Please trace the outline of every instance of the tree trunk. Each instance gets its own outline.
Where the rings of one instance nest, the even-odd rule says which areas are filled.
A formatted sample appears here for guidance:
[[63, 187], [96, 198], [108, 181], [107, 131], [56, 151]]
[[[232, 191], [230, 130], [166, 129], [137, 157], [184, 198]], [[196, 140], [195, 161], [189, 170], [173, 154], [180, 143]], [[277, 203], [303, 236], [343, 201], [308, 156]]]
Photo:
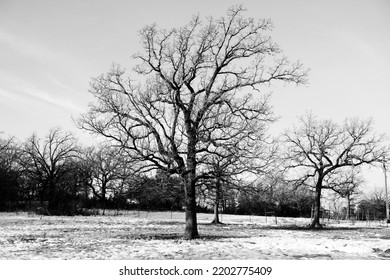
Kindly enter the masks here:
[[220, 193], [220, 189], [221, 185], [220, 180], [221, 179], [217, 178], [216, 185], [216, 191], [215, 189], [216, 194], [214, 206], [214, 218], [212, 222], [211, 223], [217, 224], [221, 224], [220, 220], [219, 219], [219, 211]]
[[350, 195], [351, 194], [347, 194], [347, 207], [346, 220], [349, 220], [350, 218], [351, 201]]
[[49, 179], [49, 183], [48, 200], [48, 206], [47, 210], [49, 214], [58, 214], [59, 206], [58, 206], [55, 198], [56, 194], [54, 179], [50, 177]]
[[194, 239], [199, 237], [197, 227], [196, 201], [195, 188], [195, 182], [191, 175], [190, 175], [188, 179], [185, 184], [185, 222], [186, 222], [185, 226], [184, 239]]
[[312, 228], [322, 228], [322, 224], [321, 226], [320, 221], [321, 201], [321, 198], [322, 184], [319, 182], [316, 187], [316, 191], [314, 205], [314, 212], [313, 219], [309, 227]]
[[102, 184], [102, 189], [101, 202], [101, 206], [103, 210], [102, 215], [105, 215], [106, 199], [106, 183], [103, 179]]
[[194, 239], [199, 237], [197, 226], [196, 200], [196, 185], [195, 178], [196, 166], [195, 147], [194, 145], [193, 149], [189, 149], [187, 161], [187, 168], [188, 172], [185, 178], [185, 222], [186, 222], [184, 235], [184, 239]]

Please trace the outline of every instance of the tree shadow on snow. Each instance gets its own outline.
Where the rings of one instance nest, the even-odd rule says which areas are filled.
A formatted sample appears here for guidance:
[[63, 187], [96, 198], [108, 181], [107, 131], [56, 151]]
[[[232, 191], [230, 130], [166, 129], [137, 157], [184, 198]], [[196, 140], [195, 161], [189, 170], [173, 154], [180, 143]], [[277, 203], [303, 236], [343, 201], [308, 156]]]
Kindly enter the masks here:
[[[134, 234], [126, 236], [126, 239], [141, 240], [149, 241], [150, 240], [169, 240], [184, 241], [183, 234], [182, 232], [178, 233], [146, 233]], [[243, 236], [228, 234], [229, 233], [223, 234], [225, 233], [216, 234], [200, 233], [200, 237], [194, 240], [205, 241], [209, 240], [213, 241], [225, 239], [230, 238], [248, 238], [248, 236], [247, 235]]]

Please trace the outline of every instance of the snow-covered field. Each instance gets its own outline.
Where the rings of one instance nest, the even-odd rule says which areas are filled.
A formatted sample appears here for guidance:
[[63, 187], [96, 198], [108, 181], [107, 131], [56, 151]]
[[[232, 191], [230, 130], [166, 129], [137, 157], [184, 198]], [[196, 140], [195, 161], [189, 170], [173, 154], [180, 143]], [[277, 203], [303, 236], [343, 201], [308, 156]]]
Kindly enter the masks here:
[[274, 217], [246, 216], [222, 215], [222, 225], [211, 225], [212, 214], [198, 214], [200, 239], [188, 241], [182, 239], [184, 228], [184, 213], [176, 212], [133, 212], [121, 212], [121, 215], [87, 216], [62, 217], [31, 215], [24, 213], [0, 213], [0, 259], [6, 260], [35, 259], [115, 259], [134, 259], [138, 260], [149, 259], [157, 260], [164, 259], [201, 259], [205, 260], [216, 259], [269, 259], [273, 260], [292, 259], [339, 259], [343, 260], [358, 259], [390, 259], [390, 228], [384, 223], [363, 222], [357, 223], [348, 222], [324, 221], [325, 226], [324, 230], [310, 230], [304, 227], [309, 223], [309, 219], [287, 218], [277, 218], [277, 225]]

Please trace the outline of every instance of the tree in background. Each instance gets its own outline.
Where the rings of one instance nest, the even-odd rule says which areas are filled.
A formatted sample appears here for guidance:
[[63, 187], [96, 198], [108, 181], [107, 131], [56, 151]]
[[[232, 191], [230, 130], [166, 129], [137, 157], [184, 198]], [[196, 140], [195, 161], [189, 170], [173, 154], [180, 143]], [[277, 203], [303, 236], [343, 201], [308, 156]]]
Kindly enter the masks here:
[[55, 198], [56, 208], [56, 214], [65, 215], [73, 215], [83, 213], [83, 209], [85, 200], [85, 190], [86, 188], [84, 175], [83, 164], [79, 157], [75, 157], [68, 160], [64, 163], [63, 170], [63, 174], [57, 183], [57, 193]]
[[350, 219], [352, 214], [352, 207], [357, 195], [361, 194], [361, 188], [365, 181], [359, 176], [357, 172], [358, 172], [357, 168], [352, 168], [354, 169], [341, 173], [338, 178], [336, 177], [334, 182], [332, 184], [334, 185], [329, 184], [327, 185], [339, 195], [347, 200], [346, 214], [345, 219]]
[[89, 178], [88, 185], [94, 196], [97, 197], [100, 202], [100, 206], [103, 210], [103, 216], [105, 212], [106, 202], [108, 193], [114, 194], [115, 193], [118, 195], [119, 188], [123, 187], [123, 181], [133, 173], [127, 165], [129, 164], [126, 157], [122, 154], [120, 150], [107, 144], [102, 144], [94, 148], [85, 149], [84, 158], [85, 165], [89, 172]]
[[335, 189], [335, 183], [343, 183], [339, 181], [349, 177], [340, 177], [343, 172], [353, 167], [358, 167], [364, 164], [373, 164], [382, 160], [387, 153], [387, 150], [383, 148], [383, 137], [376, 135], [373, 131], [373, 125], [371, 120], [362, 121], [357, 119], [346, 120], [342, 126], [330, 120], [319, 120], [310, 114], [300, 119], [300, 126], [291, 131], [285, 133], [284, 138], [286, 145], [286, 152], [285, 154], [286, 166], [290, 171], [289, 175], [291, 180], [296, 186], [300, 186], [312, 188], [315, 192], [314, 217], [310, 227], [322, 227], [320, 222], [321, 197], [323, 189]]
[[[156, 25], [147, 26], [140, 31], [143, 51], [134, 57], [141, 62], [136, 68], [137, 82], [125, 76], [125, 72], [119, 66], [114, 66], [108, 73], [93, 80], [91, 84], [91, 92], [95, 97], [95, 103], [90, 106], [90, 110], [78, 120], [78, 126], [110, 139], [131, 153], [133, 157], [145, 163], [143, 170], [160, 169], [172, 174], [178, 174], [183, 181], [185, 196], [186, 221], [184, 239], [198, 238], [196, 211], [196, 183], [200, 178], [199, 159], [220, 134], [214, 132], [225, 129], [231, 131], [230, 138], [241, 132], [243, 127], [249, 127], [248, 120], [263, 116], [256, 100], [262, 96], [259, 92], [260, 86], [270, 84], [274, 81], [293, 82], [300, 85], [306, 81], [306, 72], [300, 63], [291, 64], [281, 54], [280, 48], [272, 41], [268, 33], [272, 28], [272, 23], [268, 20], [261, 19], [257, 21], [243, 16], [245, 10], [240, 6], [229, 8], [226, 16], [218, 19], [209, 18], [202, 22], [197, 15], [185, 26], [168, 30], [158, 29]], [[219, 127], [209, 125], [219, 116], [220, 112], [228, 112], [236, 117], [237, 122], [228, 124], [221, 122]]]
[[18, 160], [20, 156], [20, 150], [15, 138], [11, 137], [6, 138], [0, 138], [0, 210], [9, 210], [13, 208], [13, 204], [15, 204], [18, 202], [20, 194], [20, 169], [18, 164]]
[[[265, 131], [258, 130], [250, 137], [236, 139], [235, 144], [230, 146], [225, 143], [221, 143], [203, 157], [199, 163], [202, 167], [202, 175], [199, 175], [202, 191], [212, 198], [214, 205], [214, 219], [211, 223], [219, 224], [219, 211], [221, 202], [228, 196], [223, 194], [233, 193], [230, 191], [241, 192], [249, 192], [253, 191], [253, 182], [267, 174], [271, 173], [275, 167], [274, 163], [276, 156], [276, 147], [272, 143], [266, 143], [266, 138], [255, 133], [261, 131], [261, 135]], [[246, 178], [244, 181], [242, 177]]]
[[22, 163], [25, 171], [30, 180], [37, 182], [40, 186], [40, 190], [41, 202], [48, 201], [47, 211], [51, 214], [61, 214], [58, 202], [61, 198], [61, 189], [58, 187], [61, 180], [69, 171], [70, 162], [71, 162], [78, 157], [79, 149], [75, 138], [70, 132], [63, 132], [60, 128], [50, 129], [48, 135], [44, 138], [40, 138], [35, 134], [34, 134], [26, 140], [23, 146], [23, 156]]
[[183, 190], [182, 181], [178, 176], [172, 175], [160, 170], [153, 176], [142, 176], [133, 179], [130, 183], [128, 194], [129, 199], [136, 202], [138, 207], [142, 209], [159, 210], [182, 210], [184, 197]]
[[276, 170], [275, 173], [267, 174], [263, 176], [250, 188], [245, 189], [244, 191], [240, 193], [238, 211], [241, 214], [251, 214], [266, 215], [266, 212], [273, 213], [274, 215], [288, 217], [309, 217], [313, 200], [311, 192], [306, 189], [296, 188], [291, 183], [284, 180], [283, 174]]
[[244, 122], [242, 113], [235, 114], [231, 112], [230, 107], [214, 107], [218, 111], [213, 114], [214, 117], [206, 120], [205, 128], [213, 128], [211, 133], [205, 135], [206, 139], [203, 151], [198, 157], [198, 178], [202, 186], [207, 188], [210, 193], [214, 192], [214, 218], [213, 223], [219, 223], [219, 209], [222, 192], [228, 192], [228, 188], [243, 191], [243, 186], [251, 186], [250, 182], [243, 183], [241, 177], [246, 177], [248, 181], [251, 176], [253, 181], [260, 175], [269, 173], [275, 166], [276, 154], [277, 148], [274, 140], [267, 135], [267, 130], [270, 124], [274, 123], [276, 119], [273, 115], [269, 103], [268, 96], [264, 96], [263, 98], [259, 98], [257, 105], [253, 109], [254, 114], [246, 114]]
[[379, 219], [385, 219], [386, 217], [386, 203], [385, 196], [383, 192], [383, 190], [375, 189], [358, 202], [357, 213], [359, 215], [358, 218], [362, 217], [362, 220], [366, 220], [365, 219], [369, 220], [374, 218]]

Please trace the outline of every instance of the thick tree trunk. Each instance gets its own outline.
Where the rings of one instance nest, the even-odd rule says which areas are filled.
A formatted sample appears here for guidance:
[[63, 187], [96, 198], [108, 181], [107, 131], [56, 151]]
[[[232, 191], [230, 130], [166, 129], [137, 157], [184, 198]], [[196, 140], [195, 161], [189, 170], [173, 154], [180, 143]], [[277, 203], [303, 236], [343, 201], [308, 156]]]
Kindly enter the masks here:
[[212, 222], [212, 223], [217, 224], [221, 224], [220, 220], [219, 219], [219, 209], [220, 203], [219, 205], [220, 199], [220, 186], [221, 188], [220, 180], [221, 179], [217, 178], [216, 185], [216, 191], [215, 189], [216, 194], [214, 206], [214, 218]]
[[186, 176], [185, 185], [185, 222], [186, 222], [184, 235], [184, 239], [194, 239], [199, 237], [197, 226], [196, 200], [196, 186], [195, 182], [196, 166], [196, 159], [194, 150], [196, 149], [194, 144], [193, 149], [189, 149], [187, 161], [187, 168], [188, 172]]
[[316, 190], [314, 205], [314, 212], [313, 219], [309, 227], [312, 228], [322, 228], [322, 224], [321, 226], [320, 221], [321, 201], [321, 195], [322, 187], [321, 183], [317, 183]]
[[199, 237], [197, 227], [197, 222], [196, 203], [195, 186], [195, 182], [192, 177], [193, 176], [189, 176], [188, 180], [186, 180], [185, 191], [185, 226], [184, 239], [194, 239]]

